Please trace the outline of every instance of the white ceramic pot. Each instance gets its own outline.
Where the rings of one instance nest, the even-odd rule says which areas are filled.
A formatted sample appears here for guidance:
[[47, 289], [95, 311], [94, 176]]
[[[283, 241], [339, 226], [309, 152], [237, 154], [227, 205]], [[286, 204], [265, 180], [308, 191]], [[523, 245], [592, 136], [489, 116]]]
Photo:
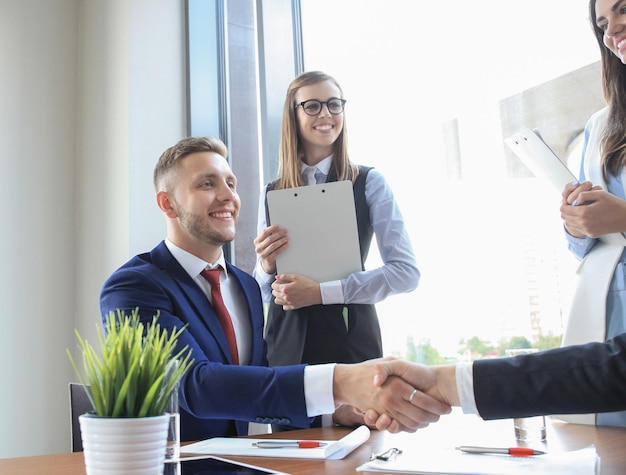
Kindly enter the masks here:
[[119, 418], [101, 417], [90, 414], [82, 414], [79, 418], [86, 470], [88, 475], [159, 475], [163, 473], [167, 439], [167, 428], [170, 417], [167, 413], [161, 416], [138, 418]]

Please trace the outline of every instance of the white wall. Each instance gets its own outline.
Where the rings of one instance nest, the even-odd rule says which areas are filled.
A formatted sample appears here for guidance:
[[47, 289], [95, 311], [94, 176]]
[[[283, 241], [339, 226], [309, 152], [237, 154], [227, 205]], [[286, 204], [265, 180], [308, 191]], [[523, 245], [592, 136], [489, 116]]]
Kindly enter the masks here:
[[185, 135], [184, 48], [184, 0], [0, 0], [0, 157], [3, 173], [2, 187], [0, 298], [2, 309], [0, 338], [2, 423], [0, 427], [0, 458], [69, 451], [69, 418], [67, 382], [76, 380], [64, 350], [76, 348], [75, 327], [93, 341], [99, 320], [98, 294], [103, 280], [132, 254], [149, 249], [163, 237], [162, 219], [155, 207], [151, 182], [152, 167], [163, 150]]

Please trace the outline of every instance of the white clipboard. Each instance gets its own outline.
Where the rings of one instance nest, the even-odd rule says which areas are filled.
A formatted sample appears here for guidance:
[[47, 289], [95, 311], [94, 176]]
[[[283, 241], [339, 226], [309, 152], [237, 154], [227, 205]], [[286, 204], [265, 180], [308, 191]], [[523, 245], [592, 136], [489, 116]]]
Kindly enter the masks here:
[[505, 142], [516, 155], [528, 168], [535, 176], [540, 177], [548, 181], [560, 193], [564, 188], [566, 184], [577, 180], [577, 178], [544, 141], [539, 135], [529, 128], [525, 128], [505, 139]]
[[362, 270], [353, 188], [351, 181], [339, 181], [315, 185], [269, 191], [266, 196], [270, 222], [288, 230], [289, 246], [277, 259], [277, 273], [296, 273], [319, 282], [323, 282], [342, 279], [353, 273]]
[[[577, 180], [577, 178], [535, 131], [529, 128], [525, 128], [505, 139], [505, 142], [509, 147], [530, 170], [535, 176], [543, 178], [561, 193], [566, 184]], [[610, 233], [600, 237], [601, 240], [611, 245], [626, 246], [626, 237], [621, 233]]]

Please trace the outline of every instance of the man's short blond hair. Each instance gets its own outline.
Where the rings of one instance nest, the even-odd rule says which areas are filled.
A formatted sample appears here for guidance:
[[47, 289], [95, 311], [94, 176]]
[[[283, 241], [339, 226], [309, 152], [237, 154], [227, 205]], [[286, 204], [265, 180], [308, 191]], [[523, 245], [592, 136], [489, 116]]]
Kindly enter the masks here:
[[156, 191], [170, 191], [171, 185], [167, 179], [171, 174], [170, 172], [187, 156], [194, 153], [203, 152], [214, 152], [227, 159], [227, 147], [219, 138], [206, 136], [208, 137], [189, 137], [183, 139], [163, 152], [158, 161], [155, 167], [153, 175], [153, 181]]

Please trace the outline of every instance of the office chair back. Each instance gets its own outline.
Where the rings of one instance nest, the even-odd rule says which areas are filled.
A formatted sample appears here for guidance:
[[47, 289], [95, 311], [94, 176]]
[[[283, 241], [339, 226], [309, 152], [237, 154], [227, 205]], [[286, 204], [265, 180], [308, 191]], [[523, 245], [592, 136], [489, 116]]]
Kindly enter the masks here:
[[83, 414], [88, 412], [93, 411], [93, 406], [88, 398], [84, 385], [77, 383], [69, 383], [70, 414], [71, 420], [71, 452], [78, 452], [83, 451], [82, 442], [78, 417]]

